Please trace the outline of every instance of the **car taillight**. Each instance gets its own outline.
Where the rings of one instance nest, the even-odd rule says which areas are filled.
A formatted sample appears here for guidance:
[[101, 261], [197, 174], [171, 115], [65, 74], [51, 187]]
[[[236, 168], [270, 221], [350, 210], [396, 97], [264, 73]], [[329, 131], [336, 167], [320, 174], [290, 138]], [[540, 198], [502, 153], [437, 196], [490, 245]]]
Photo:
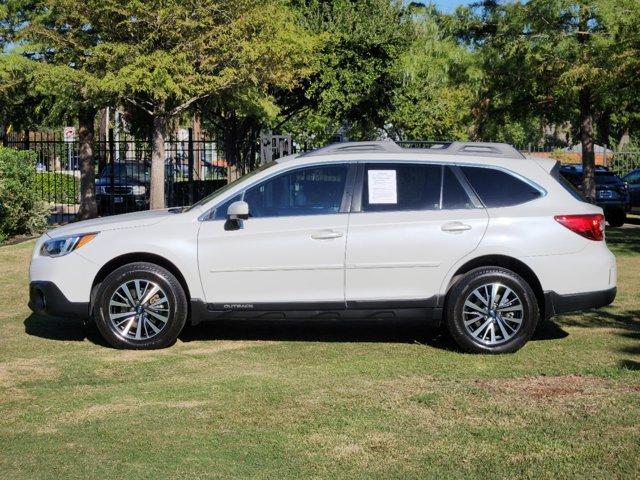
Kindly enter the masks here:
[[601, 214], [583, 214], [581, 215], [559, 215], [554, 217], [555, 220], [570, 230], [588, 239], [596, 241], [600, 241], [604, 239], [604, 216]]

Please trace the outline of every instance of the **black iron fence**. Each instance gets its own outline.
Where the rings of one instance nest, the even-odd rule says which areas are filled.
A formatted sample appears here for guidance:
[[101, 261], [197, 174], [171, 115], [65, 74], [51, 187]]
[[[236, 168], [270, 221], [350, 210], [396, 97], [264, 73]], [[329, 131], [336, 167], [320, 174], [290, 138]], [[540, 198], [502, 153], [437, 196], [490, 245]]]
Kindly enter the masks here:
[[[265, 136], [245, 149], [242, 161], [232, 166], [228, 165], [220, 143], [215, 136], [205, 134], [195, 135], [190, 129], [180, 131], [180, 135], [170, 137], [165, 144], [164, 168], [165, 174], [165, 203], [168, 207], [189, 205], [220, 188], [231, 180], [257, 167], [262, 156], [267, 161], [295, 151], [290, 136]], [[99, 215], [109, 215], [149, 209], [151, 141], [110, 130], [104, 138], [94, 141], [96, 199]], [[62, 133], [27, 132], [9, 135], [7, 143], [10, 147], [33, 150], [36, 154], [36, 183], [41, 199], [51, 207], [51, 222], [63, 222], [73, 220], [80, 206], [80, 174], [79, 145], [76, 138], [65, 139]], [[600, 146], [596, 151], [596, 163], [605, 166], [622, 176], [640, 166], [640, 151], [616, 151]], [[517, 149], [528, 155], [554, 158], [564, 163], [581, 163], [580, 152], [557, 149], [540, 149], [528, 145]], [[439, 142], [421, 141], [397, 141], [404, 148], [436, 148]]]
[[[110, 130], [104, 139], [94, 141], [96, 199], [99, 215], [109, 215], [149, 209], [151, 156], [151, 144], [149, 140], [142, 140], [129, 135]], [[169, 138], [165, 144], [164, 168], [165, 172], [165, 204], [169, 207], [191, 204], [226, 184], [230, 173], [234, 176], [250, 171], [258, 161], [256, 154], [259, 146], [239, 164], [228, 166], [217, 138], [204, 134], [196, 137], [191, 130], [184, 130], [180, 136]], [[59, 133], [28, 132], [9, 135], [7, 143], [10, 147], [32, 150], [37, 155], [36, 172], [37, 187], [42, 200], [51, 207], [52, 222], [72, 221], [80, 205], [80, 171], [79, 144], [76, 138], [66, 139]]]

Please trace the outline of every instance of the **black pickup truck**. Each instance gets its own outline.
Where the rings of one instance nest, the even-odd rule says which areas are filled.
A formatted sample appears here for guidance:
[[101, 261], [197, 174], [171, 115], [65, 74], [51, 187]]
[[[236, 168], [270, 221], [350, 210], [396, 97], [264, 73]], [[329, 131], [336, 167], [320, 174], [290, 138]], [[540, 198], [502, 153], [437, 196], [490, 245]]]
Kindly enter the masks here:
[[108, 165], [103, 168], [95, 182], [96, 192], [96, 198], [99, 213], [118, 213], [142, 210], [148, 208], [149, 202], [149, 193], [150, 171], [149, 166], [141, 162], [122, 162]]

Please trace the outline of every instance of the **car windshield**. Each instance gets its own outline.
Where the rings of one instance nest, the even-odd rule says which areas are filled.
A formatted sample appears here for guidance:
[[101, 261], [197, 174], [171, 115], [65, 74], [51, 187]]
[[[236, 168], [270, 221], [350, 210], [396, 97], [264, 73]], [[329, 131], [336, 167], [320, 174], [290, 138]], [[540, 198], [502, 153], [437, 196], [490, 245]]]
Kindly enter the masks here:
[[149, 175], [149, 169], [144, 163], [125, 163], [117, 164], [118, 163], [105, 166], [100, 175], [102, 177], [110, 177], [113, 171], [113, 176], [117, 178], [124, 177], [139, 177]]
[[246, 181], [258, 173], [263, 171], [277, 164], [278, 163], [274, 161], [265, 164], [245, 175], [217, 190], [192, 205], [183, 211], [189, 211], [196, 207], [198, 207], [210, 202], [219, 196], [223, 194], [229, 190]]

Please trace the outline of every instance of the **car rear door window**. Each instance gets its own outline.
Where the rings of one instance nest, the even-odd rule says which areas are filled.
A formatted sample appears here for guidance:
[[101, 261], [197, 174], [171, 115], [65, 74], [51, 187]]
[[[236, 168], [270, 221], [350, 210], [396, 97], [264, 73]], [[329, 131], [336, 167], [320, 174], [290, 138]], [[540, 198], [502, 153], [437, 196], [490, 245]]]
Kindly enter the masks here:
[[475, 208], [475, 205], [473, 204], [465, 190], [454, 173], [452, 167], [444, 167], [443, 178], [442, 209], [466, 209]]
[[493, 168], [487, 167], [473, 167], [463, 166], [461, 169], [472, 187], [480, 199], [486, 207], [490, 208], [512, 206], [528, 202], [542, 196], [542, 192], [532, 185], [525, 181], [507, 172]]
[[348, 166], [343, 164], [302, 168], [284, 173], [261, 183], [254, 187], [247, 190], [244, 196], [244, 201], [248, 203], [251, 217], [269, 217], [336, 214], [340, 211], [348, 170]]
[[363, 182], [362, 212], [425, 210], [440, 209], [441, 166], [428, 164], [373, 163], [372, 163], [366, 165]]

